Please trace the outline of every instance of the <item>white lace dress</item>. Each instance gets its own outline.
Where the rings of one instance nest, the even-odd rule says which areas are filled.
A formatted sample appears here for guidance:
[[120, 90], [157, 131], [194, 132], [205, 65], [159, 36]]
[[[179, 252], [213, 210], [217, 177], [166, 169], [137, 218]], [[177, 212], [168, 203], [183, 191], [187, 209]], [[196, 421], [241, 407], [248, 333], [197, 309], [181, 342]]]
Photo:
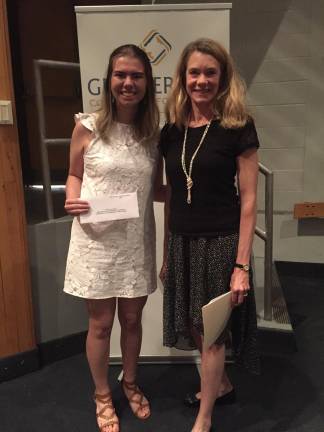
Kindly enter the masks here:
[[88, 129], [94, 132], [94, 137], [84, 155], [84, 172], [81, 193], [81, 199], [106, 194], [126, 193], [137, 191], [139, 210], [139, 218], [107, 222], [80, 224], [79, 218], [75, 217], [72, 226], [65, 278], [64, 291], [75, 296], [93, 299], [100, 299], [114, 297], [121, 297], [132, 298], [151, 294], [156, 288], [155, 235], [155, 226], [153, 210], [153, 182], [156, 170], [158, 154], [156, 145], [146, 148], [134, 139], [129, 125], [117, 123], [111, 131], [109, 144], [105, 142], [96, 134], [95, 119], [95, 114], [80, 114], [75, 117]]

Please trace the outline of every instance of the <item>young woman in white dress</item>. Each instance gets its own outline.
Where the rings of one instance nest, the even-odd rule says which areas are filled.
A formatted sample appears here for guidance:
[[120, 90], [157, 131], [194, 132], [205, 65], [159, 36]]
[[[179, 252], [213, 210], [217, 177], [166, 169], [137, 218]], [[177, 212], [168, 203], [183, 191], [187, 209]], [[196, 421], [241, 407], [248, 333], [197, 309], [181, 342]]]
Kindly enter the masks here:
[[[95, 387], [95, 400], [97, 407], [97, 421], [101, 432], [119, 432], [119, 422], [113, 404], [107, 377], [108, 373], [110, 337], [116, 309], [121, 326], [121, 346], [124, 376], [122, 386], [134, 414], [142, 420], [150, 416], [150, 405], [136, 383], [136, 372], [142, 337], [141, 316], [148, 295], [156, 289], [155, 242], [155, 227], [153, 211], [153, 199], [163, 201], [162, 171], [157, 144], [159, 117], [150, 62], [144, 51], [132, 44], [116, 48], [110, 56], [101, 110], [93, 114], [79, 114], [76, 118], [76, 125], [73, 132], [70, 153], [70, 165], [66, 188], [65, 210], [74, 217], [65, 280], [64, 292], [85, 298], [89, 315], [89, 327], [86, 345], [87, 357]], [[137, 192], [139, 218], [106, 222], [81, 224], [78, 216], [89, 211], [87, 198], [129, 192]]]

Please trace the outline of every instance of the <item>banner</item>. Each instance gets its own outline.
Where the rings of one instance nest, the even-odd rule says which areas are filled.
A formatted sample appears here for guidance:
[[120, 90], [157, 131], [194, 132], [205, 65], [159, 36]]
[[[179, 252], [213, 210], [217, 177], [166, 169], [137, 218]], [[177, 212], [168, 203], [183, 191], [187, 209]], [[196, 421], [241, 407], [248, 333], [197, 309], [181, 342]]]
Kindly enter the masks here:
[[[161, 123], [164, 123], [164, 106], [178, 59], [185, 45], [194, 40], [201, 37], [207, 37], [217, 40], [229, 50], [229, 39], [230, 3], [217, 4], [118, 6], [104, 6], [76, 7], [78, 36], [81, 72], [83, 102], [84, 112], [92, 112], [100, 108], [100, 103], [104, 85], [104, 79], [110, 53], [120, 45], [132, 43], [139, 46], [147, 52], [152, 65], [158, 102], [161, 114]], [[141, 354], [141, 358], [150, 361], [179, 357], [184, 358], [195, 356], [196, 352], [188, 352], [162, 347], [162, 287], [160, 283], [160, 289], [150, 296], [143, 313], [143, 340]], [[159, 269], [162, 261], [163, 243], [163, 204], [155, 204], [155, 211], [157, 234], [157, 264]], [[116, 322], [112, 334], [110, 355], [117, 358], [121, 356], [119, 344], [120, 332]]]
[[187, 43], [201, 37], [210, 37], [220, 42], [229, 50], [229, 13], [231, 4], [221, 4], [139, 6], [106, 6], [76, 7], [79, 48], [81, 71], [82, 89], [84, 112], [93, 112], [100, 107], [101, 96], [104, 86], [104, 79], [110, 53], [118, 46], [131, 43], [139, 46], [145, 50], [151, 61], [155, 81], [157, 98], [163, 122], [164, 106], [168, 91], [172, 83], [172, 78], [180, 53]]

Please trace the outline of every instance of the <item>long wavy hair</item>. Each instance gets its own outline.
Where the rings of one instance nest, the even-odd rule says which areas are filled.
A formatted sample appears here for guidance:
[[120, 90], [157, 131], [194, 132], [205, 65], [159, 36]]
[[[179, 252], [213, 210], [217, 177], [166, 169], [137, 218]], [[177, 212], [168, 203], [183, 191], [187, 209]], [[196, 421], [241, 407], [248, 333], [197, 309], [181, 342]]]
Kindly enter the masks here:
[[117, 119], [117, 110], [111, 90], [111, 79], [113, 71], [114, 61], [119, 57], [125, 56], [137, 58], [143, 64], [146, 80], [146, 92], [144, 97], [139, 103], [133, 125], [134, 134], [135, 138], [145, 145], [151, 143], [158, 133], [159, 123], [159, 112], [155, 96], [155, 87], [152, 72], [152, 68], [149, 60], [145, 52], [140, 48], [132, 44], [127, 44], [117, 48], [110, 54], [105, 83], [105, 88], [102, 99], [101, 108], [98, 112], [96, 123], [97, 129], [99, 134], [105, 141], [109, 141], [109, 135], [112, 125]]
[[186, 73], [188, 61], [191, 54], [197, 51], [214, 57], [219, 63], [221, 68], [220, 83], [218, 93], [214, 101], [213, 108], [215, 117], [219, 119], [221, 125], [225, 128], [236, 128], [244, 126], [248, 119], [249, 115], [246, 104], [246, 87], [244, 82], [235, 68], [233, 60], [223, 46], [214, 40], [206, 38], [200, 38], [188, 44], [184, 49], [180, 57], [176, 70], [170, 95], [166, 105], [166, 118], [168, 122], [174, 123], [180, 128], [187, 124], [191, 110], [191, 101], [186, 90]]

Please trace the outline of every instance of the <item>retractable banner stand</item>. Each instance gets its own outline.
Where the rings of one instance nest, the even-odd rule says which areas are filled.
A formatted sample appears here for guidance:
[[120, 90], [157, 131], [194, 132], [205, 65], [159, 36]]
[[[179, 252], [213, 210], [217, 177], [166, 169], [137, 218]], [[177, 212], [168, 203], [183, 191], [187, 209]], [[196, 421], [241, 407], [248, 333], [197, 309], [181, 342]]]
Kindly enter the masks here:
[[[118, 46], [129, 43], [136, 44], [146, 51], [152, 64], [158, 102], [161, 114], [161, 122], [164, 123], [164, 106], [178, 59], [182, 50], [187, 43], [201, 37], [210, 37], [220, 42], [229, 50], [229, 28], [231, 3], [219, 3], [217, 4], [116, 6], [102, 6], [76, 7], [77, 24], [80, 60], [84, 112], [93, 112], [100, 108], [100, 103], [104, 85], [104, 79], [110, 53]], [[143, 341], [141, 354], [142, 360], [163, 360], [180, 358], [187, 359], [196, 354], [166, 348], [162, 346], [162, 284], [154, 294], [150, 295], [143, 314]], [[155, 210], [157, 233], [157, 258], [158, 270], [162, 260], [163, 234], [163, 205], [157, 203]], [[111, 341], [111, 357], [121, 357], [119, 343], [119, 325], [115, 323]]]

